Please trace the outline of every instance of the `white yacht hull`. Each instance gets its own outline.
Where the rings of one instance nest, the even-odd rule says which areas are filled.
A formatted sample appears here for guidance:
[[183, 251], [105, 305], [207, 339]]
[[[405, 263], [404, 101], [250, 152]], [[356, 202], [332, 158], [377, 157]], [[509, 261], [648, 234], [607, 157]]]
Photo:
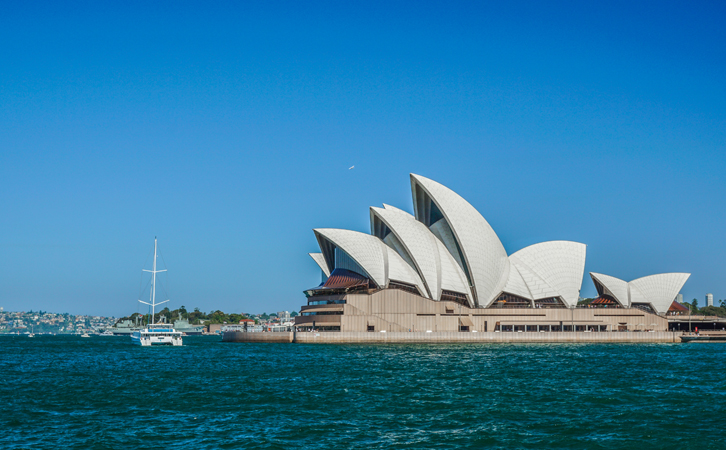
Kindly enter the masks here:
[[183, 345], [182, 336], [180, 332], [150, 332], [145, 330], [143, 331], [137, 331], [132, 334], [132, 343], [136, 345], [145, 346], [167, 345], [178, 346]]

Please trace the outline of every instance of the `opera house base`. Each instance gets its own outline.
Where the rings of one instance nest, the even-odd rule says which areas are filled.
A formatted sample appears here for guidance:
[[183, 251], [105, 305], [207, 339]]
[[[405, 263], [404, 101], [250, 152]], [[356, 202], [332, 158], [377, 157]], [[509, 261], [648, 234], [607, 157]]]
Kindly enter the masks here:
[[673, 332], [527, 332], [412, 332], [299, 332], [281, 332], [251, 333], [233, 331], [224, 333], [223, 342], [261, 343], [342, 344], [444, 344], [467, 343], [671, 343], [680, 342], [680, 334]]
[[381, 332], [426, 333], [450, 332], [468, 334], [501, 332], [502, 336], [534, 333], [601, 332], [668, 332], [668, 321], [665, 317], [650, 313], [638, 308], [511, 308], [504, 307], [490, 308], [471, 308], [452, 301], [434, 301], [400, 289], [384, 289], [375, 291], [334, 295], [317, 295], [308, 298], [308, 305], [301, 307], [301, 315], [294, 319], [298, 331], [325, 331], [377, 333]]

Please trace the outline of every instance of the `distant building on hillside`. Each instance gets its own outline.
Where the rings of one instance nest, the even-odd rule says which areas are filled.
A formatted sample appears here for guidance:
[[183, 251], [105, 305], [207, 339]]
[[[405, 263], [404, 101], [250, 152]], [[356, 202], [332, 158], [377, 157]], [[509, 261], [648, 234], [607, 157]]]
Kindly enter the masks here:
[[277, 312], [277, 315], [280, 320], [288, 320], [291, 318], [290, 313], [289, 311], [279, 311], [281, 312]]
[[713, 294], [709, 293], [707, 294], [706, 295], [706, 305], [709, 306], [713, 306]]
[[683, 295], [679, 293], [676, 297], [676, 299], [675, 299], [677, 302], [682, 304], [683, 302]]

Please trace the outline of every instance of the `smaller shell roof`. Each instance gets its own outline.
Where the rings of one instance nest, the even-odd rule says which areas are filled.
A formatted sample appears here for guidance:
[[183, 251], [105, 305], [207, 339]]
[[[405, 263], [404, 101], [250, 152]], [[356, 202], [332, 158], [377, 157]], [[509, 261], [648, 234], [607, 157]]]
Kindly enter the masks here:
[[605, 290], [603, 293], [607, 294], [615, 298], [622, 306], [626, 307], [630, 306], [628, 283], [623, 280], [608, 275], [591, 272], [590, 275], [593, 280], [596, 284], [599, 283]]
[[[586, 255], [586, 244], [570, 241], [548, 241], [526, 247], [516, 252], [510, 256], [510, 261], [518, 268], [524, 266], [543, 280], [564, 302], [567, 306], [573, 306], [577, 304], [583, 279]], [[537, 297], [531, 286], [530, 291]]]
[[526, 299], [533, 300], [532, 295], [529, 290], [517, 267], [513, 264], [510, 270], [509, 278], [503, 290], [504, 292], [518, 296]]
[[631, 306], [637, 303], [650, 304], [658, 314], [665, 314], [671, 306], [675, 298], [689, 277], [690, 273], [667, 273], [651, 275], [627, 282], [607, 275], [591, 272], [590, 275], [595, 283], [599, 283], [605, 288], [624, 306]]
[[513, 264], [518, 272], [519, 272], [531, 295], [531, 299], [535, 300], [556, 297], [562, 295], [555, 289], [544, 279], [535, 272], [527, 265], [519, 261], [513, 261]]
[[635, 300], [632, 298], [633, 290], [637, 290], [656, 311], [662, 314], [667, 312], [678, 293], [691, 275], [687, 273], [663, 273], [644, 277], [628, 282], [631, 289], [631, 299], [634, 304]]
[[386, 247], [381, 240], [374, 236], [356, 231], [340, 229], [331, 229], [315, 229], [314, 231], [321, 245], [328, 267], [335, 268], [335, 262], [333, 257], [326, 254], [321, 238], [328, 241], [349, 255], [367, 274], [378, 286], [385, 287], [387, 282], [386, 275], [386, 267], [385, 260], [387, 257]]
[[331, 261], [332, 256], [324, 250], [326, 241], [343, 251], [365, 271], [368, 277], [374, 281], [381, 288], [387, 287], [388, 281], [392, 279], [416, 286], [422, 294], [426, 291], [418, 274], [404, 261], [402, 257], [376, 236], [351, 230], [337, 229], [314, 229], [328, 266], [335, 268], [335, 261]]
[[330, 276], [330, 271], [328, 267], [324, 257], [322, 253], [309, 253], [309, 255], [316, 263], [320, 268], [327, 278]]

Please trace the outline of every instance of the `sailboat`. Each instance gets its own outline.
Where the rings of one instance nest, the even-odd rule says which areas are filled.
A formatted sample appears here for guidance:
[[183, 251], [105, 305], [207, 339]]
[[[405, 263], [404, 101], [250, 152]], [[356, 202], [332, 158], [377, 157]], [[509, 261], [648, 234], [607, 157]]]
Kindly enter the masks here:
[[150, 302], [138, 301], [151, 307], [152, 311], [150, 323], [144, 328], [134, 331], [131, 336], [132, 343], [141, 346], [165, 345], [182, 346], [182, 333], [175, 330], [173, 325], [165, 323], [154, 323], [155, 311], [156, 306], [168, 302], [167, 300], [157, 303], [155, 302], [156, 290], [156, 274], [167, 270], [157, 270], [157, 240], [155, 236], [154, 250], [153, 269], [149, 270], [143, 269], [143, 271], [152, 273], [152, 280], [150, 294]]
[[29, 336], [27, 337], [33, 338], [31, 337], [35, 337], [34, 331], [34, 327], [32, 325], [31, 328], [31, 333], [27, 335]]

